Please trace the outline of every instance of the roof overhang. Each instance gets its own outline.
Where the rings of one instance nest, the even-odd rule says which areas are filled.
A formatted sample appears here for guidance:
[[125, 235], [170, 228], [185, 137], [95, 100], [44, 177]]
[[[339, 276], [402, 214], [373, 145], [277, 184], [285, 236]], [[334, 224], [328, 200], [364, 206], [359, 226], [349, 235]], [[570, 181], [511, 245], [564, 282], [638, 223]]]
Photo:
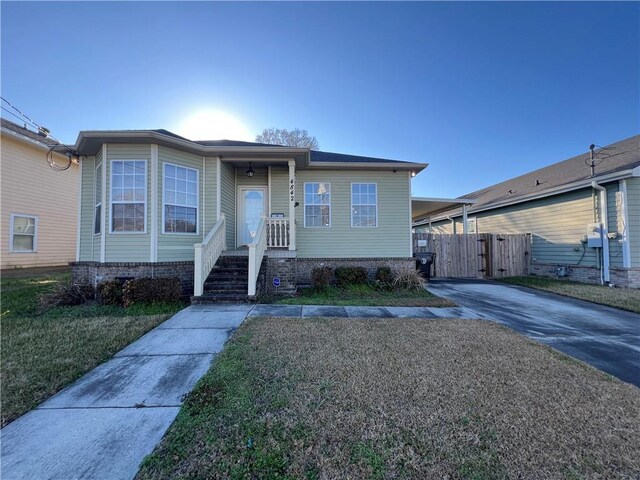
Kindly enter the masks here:
[[430, 218], [441, 213], [466, 205], [472, 205], [476, 203], [475, 199], [457, 198], [453, 199], [447, 198], [419, 197], [412, 197], [411, 201], [412, 211], [412, 221], [415, 223], [423, 219], [427, 221]]
[[145, 143], [156, 144], [207, 157], [220, 157], [223, 161], [238, 165], [251, 161], [256, 164], [285, 164], [290, 160], [294, 160], [298, 169], [320, 169], [379, 170], [410, 171], [417, 174], [429, 165], [425, 163], [399, 162], [312, 162], [310, 150], [306, 148], [271, 146], [207, 146], [185, 139], [163, 134], [159, 132], [142, 130], [140, 131], [81, 131], [77, 139], [75, 149], [79, 155], [91, 156], [96, 155], [103, 143], [135, 144]]
[[[477, 213], [496, 209], [561, 194], [592, 187], [592, 182], [595, 181], [601, 184], [620, 180], [633, 177], [640, 177], [640, 165], [631, 169], [627, 169], [598, 176], [592, 177], [553, 188], [534, 194], [524, 195], [515, 199], [485, 205], [478, 207], [471, 207], [468, 213]], [[449, 209], [435, 214], [437, 218], [432, 218], [432, 221], [441, 221], [448, 217], [440, 214], [447, 212]], [[450, 217], [457, 217], [461, 216], [461, 212], [450, 212]]]
[[297, 167], [301, 168], [309, 164], [309, 150], [304, 148], [284, 147], [228, 146], [206, 146], [187, 140], [152, 131], [81, 131], [78, 137], [75, 147], [77, 154], [90, 156], [95, 155], [104, 143], [134, 144], [138, 143], [151, 143], [188, 152], [193, 154], [211, 157], [220, 157], [231, 162], [238, 161], [245, 161], [248, 157], [253, 161], [273, 162], [275, 159], [282, 160], [294, 159]]

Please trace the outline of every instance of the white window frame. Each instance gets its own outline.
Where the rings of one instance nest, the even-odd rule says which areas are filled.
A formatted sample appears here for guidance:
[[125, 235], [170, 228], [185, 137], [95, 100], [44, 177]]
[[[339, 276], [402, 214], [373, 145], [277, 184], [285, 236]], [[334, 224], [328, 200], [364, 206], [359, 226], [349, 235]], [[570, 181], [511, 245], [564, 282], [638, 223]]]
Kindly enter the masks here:
[[[467, 233], [472, 234], [477, 234], [477, 221], [476, 217], [468, 217], [467, 220]], [[473, 225], [473, 229], [469, 228]]]
[[[37, 253], [37, 246], [39, 223], [39, 217], [36, 215], [16, 213], [10, 213], [10, 225], [9, 248], [9, 253]], [[14, 247], [14, 218], [21, 217], [34, 219], [35, 221], [33, 240], [33, 250], [19, 250]]]
[[[102, 191], [102, 179], [103, 173], [102, 169], [104, 169], [103, 162], [98, 162], [95, 168], [94, 191], [94, 221], [93, 225], [94, 235], [102, 235], [102, 192], [100, 192], [100, 197], [98, 197], [97, 192], [97, 186], [99, 182]], [[97, 208], [100, 207], [100, 218], [96, 218]], [[100, 229], [100, 232], [96, 233], [96, 225], [98, 225]], [[97, 175], [100, 168], [100, 176]]]
[[[351, 182], [350, 186], [351, 206], [351, 228], [378, 228], [379, 221], [378, 194], [378, 186], [377, 182]], [[375, 194], [376, 204], [357, 204], [363, 206], [376, 206], [375, 225], [373, 226], [358, 226], [354, 225], [354, 215], [353, 210], [354, 206], [353, 199], [353, 185], [375, 185]]]
[[[332, 227], [332, 202], [333, 194], [331, 184], [330, 182], [322, 181], [312, 181], [308, 182], [303, 182], [303, 210], [304, 228], [327, 229]], [[320, 225], [320, 226], [307, 225], [306, 206], [307, 206], [306, 199], [306, 186], [309, 184], [324, 184], [328, 186], [329, 194], [329, 201], [328, 205], [329, 209], [329, 225], [327, 226]], [[324, 206], [328, 204], [319, 204], [313, 203], [309, 206]]]
[[[109, 201], [109, 233], [116, 235], [142, 235], [147, 234], [147, 227], [148, 217], [147, 204], [149, 184], [148, 171], [148, 159], [111, 159], [110, 164], [108, 189]], [[114, 162], [144, 162], [145, 168], [145, 179], [144, 202], [128, 201], [114, 201], [112, 197], [113, 167]], [[142, 202], [144, 205], [144, 231], [113, 231], [113, 208], [114, 204], [137, 204]]]
[[[168, 162], [162, 162], [162, 233], [168, 235], [184, 235], [193, 236], [200, 235], [200, 216], [199, 218], [200, 210], [199, 206], [200, 204], [200, 172], [198, 169]], [[169, 205], [173, 206], [191, 208], [195, 208], [187, 205], [180, 205], [176, 203], [167, 203], [165, 196], [165, 168], [167, 165], [188, 170], [192, 170], [196, 172], [196, 228], [196, 232], [170, 232], [166, 231], [165, 216], [165, 206]]]

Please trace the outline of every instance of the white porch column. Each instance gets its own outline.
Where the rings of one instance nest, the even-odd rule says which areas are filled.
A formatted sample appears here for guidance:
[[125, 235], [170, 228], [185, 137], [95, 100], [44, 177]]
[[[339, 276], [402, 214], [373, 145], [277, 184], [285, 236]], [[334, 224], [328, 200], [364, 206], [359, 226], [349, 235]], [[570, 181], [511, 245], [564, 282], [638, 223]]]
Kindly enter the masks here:
[[467, 206], [465, 203], [463, 206], [463, 234], [466, 235], [467, 233], [468, 228], [467, 223]]
[[290, 237], [289, 250], [296, 250], [296, 236], [295, 213], [295, 160], [288, 160], [289, 172], [289, 181], [288, 185], [289, 189], [289, 233]]

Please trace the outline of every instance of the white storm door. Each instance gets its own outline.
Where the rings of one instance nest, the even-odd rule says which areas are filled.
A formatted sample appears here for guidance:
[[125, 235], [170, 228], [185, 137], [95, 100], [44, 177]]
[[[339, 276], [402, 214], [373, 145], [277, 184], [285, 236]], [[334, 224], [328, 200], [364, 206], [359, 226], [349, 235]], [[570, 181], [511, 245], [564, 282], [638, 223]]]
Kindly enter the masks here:
[[238, 246], [245, 246], [253, 242], [261, 217], [266, 214], [267, 206], [266, 202], [267, 194], [267, 187], [239, 187], [238, 196], [238, 207], [237, 230]]

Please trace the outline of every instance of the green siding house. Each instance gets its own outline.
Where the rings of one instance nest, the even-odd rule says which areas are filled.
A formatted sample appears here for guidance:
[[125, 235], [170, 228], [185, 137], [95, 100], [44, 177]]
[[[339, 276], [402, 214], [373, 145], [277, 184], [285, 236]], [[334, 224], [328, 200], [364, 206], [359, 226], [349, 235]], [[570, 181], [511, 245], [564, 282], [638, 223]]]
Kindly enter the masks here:
[[[81, 159], [81, 186], [77, 257], [72, 267], [75, 280], [95, 284], [115, 278], [140, 277], [179, 277], [188, 293], [200, 298], [230, 298], [234, 290], [228, 287], [241, 280], [243, 295], [251, 297], [267, 291], [291, 292], [298, 284], [309, 284], [311, 271], [319, 266], [362, 265], [372, 272], [379, 266], [398, 267], [412, 263], [411, 178], [428, 165], [424, 164], [315, 151], [306, 149], [236, 141], [191, 141], [164, 130], [138, 131], [85, 131], [80, 133], [75, 148]], [[221, 274], [227, 265], [227, 277]]]
[[[594, 148], [586, 153], [486, 188], [464, 195], [460, 200], [468, 203], [462, 208], [455, 208], [433, 215], [414, 219], [414, 228], [418, 231], [448, 234], [481, 233], [532, 233], [531, 270], [532, 274], [555, 277], [559, 276], [592, 283], [604, 283], [640, 288], [640, 136], [635, 136], [602, 148]], [[466, 228], [463, 219], [466, 215]]]

